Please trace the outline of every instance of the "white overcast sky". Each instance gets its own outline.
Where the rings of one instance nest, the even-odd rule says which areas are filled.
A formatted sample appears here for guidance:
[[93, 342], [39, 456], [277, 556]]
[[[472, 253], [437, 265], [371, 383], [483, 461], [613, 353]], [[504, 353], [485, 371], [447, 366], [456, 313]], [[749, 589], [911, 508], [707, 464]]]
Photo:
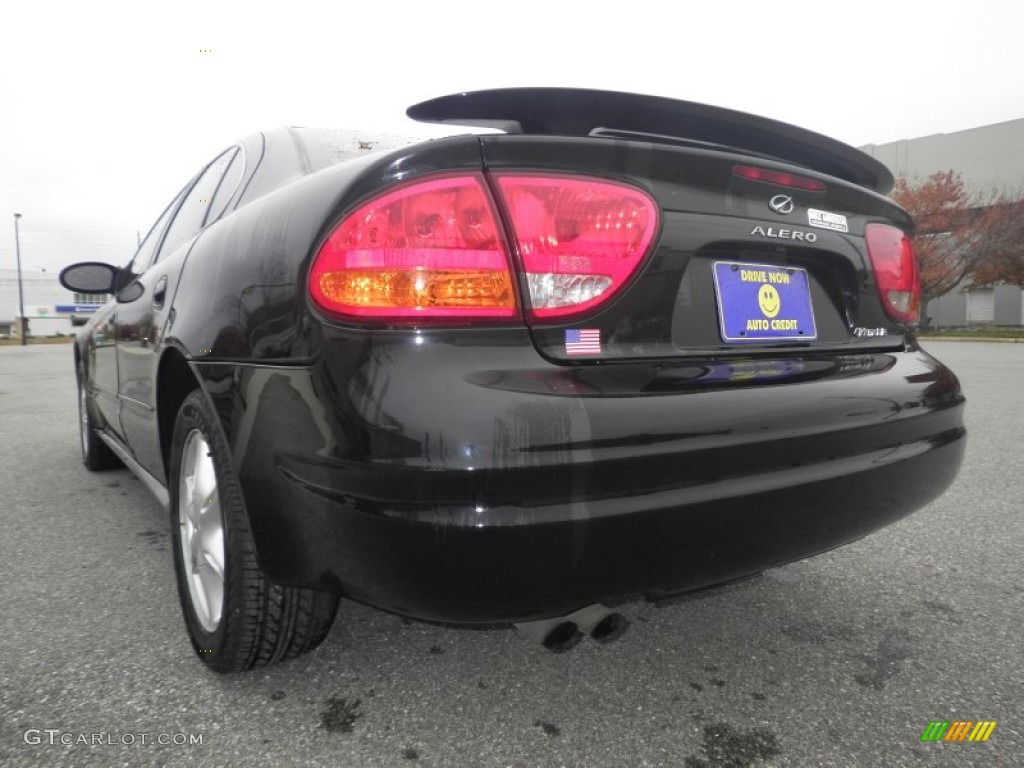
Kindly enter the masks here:
[[224, 145], [260, 129], [285, 124], [353, 128], [417, 135], [438, 134], [403, 117], [406, 106], [428, 98], [466, 90], [515, 86], [573, 86], [638, 92], [709, 103], [787, 121], [856, 145], [943, 133], [1024, 117], [1024, 4], [1015, 0], [921, 0], [726, 0], [695, 2], [513, 0], [509, 2], [301, 0], [230, 2], [57, 2], [13, 0], [0, 16], [0, 269], [15, 266], [13, 212], [20, 212], [23, 268], [55, 270], [76, 260], [97, 259], [122, 264], [130, 259], [138, 229], [145, 232], [180, 186]]

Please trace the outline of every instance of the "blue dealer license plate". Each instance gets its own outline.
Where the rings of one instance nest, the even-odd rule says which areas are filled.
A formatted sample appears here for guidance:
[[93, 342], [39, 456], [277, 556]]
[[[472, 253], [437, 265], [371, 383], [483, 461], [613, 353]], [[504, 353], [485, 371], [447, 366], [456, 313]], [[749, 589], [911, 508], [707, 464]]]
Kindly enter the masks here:
[[722, 338], [728, 342], [738, 342], [772, 340], [815, 340], [816, 331], [806, 270], [798, 268], [745, 263], [719, 261], [713, 263], [713, 269]]

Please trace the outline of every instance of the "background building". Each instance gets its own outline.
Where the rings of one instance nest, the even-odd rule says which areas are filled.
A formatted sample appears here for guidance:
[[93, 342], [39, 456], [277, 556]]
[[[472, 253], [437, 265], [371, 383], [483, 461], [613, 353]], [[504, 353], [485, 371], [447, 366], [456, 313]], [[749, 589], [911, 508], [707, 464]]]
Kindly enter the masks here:
[[[904, 176], [911, 182], [922, 181], [935, 172], [951, 170], [959, 173], [970, 193], [984, 197], [993, 190], [1005, 191], [1014, 198], [1024, 197], [1024, 118], [947, 134], [940, 134], [876, 145], [872, 144], [860, 148], [889, 167], [897, 177]], [[929, 302], [923, 313], [923, 318], [928, 318], [932, 327], [983, 325], [1024, 326], [1024, 290], [1017, 286], [1000, 285], [973, 289], [968, 282]]]
[[[76, 294], [63, 288], [57, 280], [57, 274], [39, 270], [23, 270], [22, 275], [25, 314], [29, 319], [29, 336], [45, 336], [74, 333], [98, 307], [106, 301], [106, 295]], [[0, 336], [17, 335], [19, 331], [18, 314], [18, 282], [16, 269], [0, 269]]]

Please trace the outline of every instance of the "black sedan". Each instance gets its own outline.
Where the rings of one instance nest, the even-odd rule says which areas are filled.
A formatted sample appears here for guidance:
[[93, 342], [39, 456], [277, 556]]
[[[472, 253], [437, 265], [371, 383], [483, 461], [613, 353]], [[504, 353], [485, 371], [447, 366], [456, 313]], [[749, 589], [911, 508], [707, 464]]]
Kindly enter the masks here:
[[663, 98], [570, 89], [515, 89], [456, 94], [411, 107], [413, 119], [501, 130], [390, 146], [359, 134], [295, 128], [264, 132], [238, 142], [201, 169], [167, 206], [127, 267], [79, 263], [61, 273], [65, 288], [113, 295], [81, 332], [74, 347], [83, 460], [90, 470], [126, 463], [169, 510], [175, 563], [186, 626], [200, 660], [221, 673], [273, 663], [311, 650], [328, 635], [341, 595], [413, 618], [467, 624], [544, 622], [547, 644], [566, 648], [585, 629], [605, 638], [616, 633], [611, 604], [636, 597], [658, 598], [734, 580], [855, 540], [926, 505], [953, 482], [964, 452], [963, 397], [955, 375], [919, 347], [914, 334], [920, 295], [909, 216], [885, 196], [894, 182], [888, 169], [858, 150], [806, 130], [742, 113]]

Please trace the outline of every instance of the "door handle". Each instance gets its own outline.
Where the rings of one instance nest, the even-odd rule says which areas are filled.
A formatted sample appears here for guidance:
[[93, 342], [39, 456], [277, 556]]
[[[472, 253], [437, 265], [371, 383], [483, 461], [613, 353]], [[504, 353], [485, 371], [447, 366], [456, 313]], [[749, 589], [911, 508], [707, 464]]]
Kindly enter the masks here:
[[165, 275], [160, 278], [155, 287], [153, 294], [153, 305], [154, 309], [161, 309], [165, 302], [167, 286], [167, 276]]

